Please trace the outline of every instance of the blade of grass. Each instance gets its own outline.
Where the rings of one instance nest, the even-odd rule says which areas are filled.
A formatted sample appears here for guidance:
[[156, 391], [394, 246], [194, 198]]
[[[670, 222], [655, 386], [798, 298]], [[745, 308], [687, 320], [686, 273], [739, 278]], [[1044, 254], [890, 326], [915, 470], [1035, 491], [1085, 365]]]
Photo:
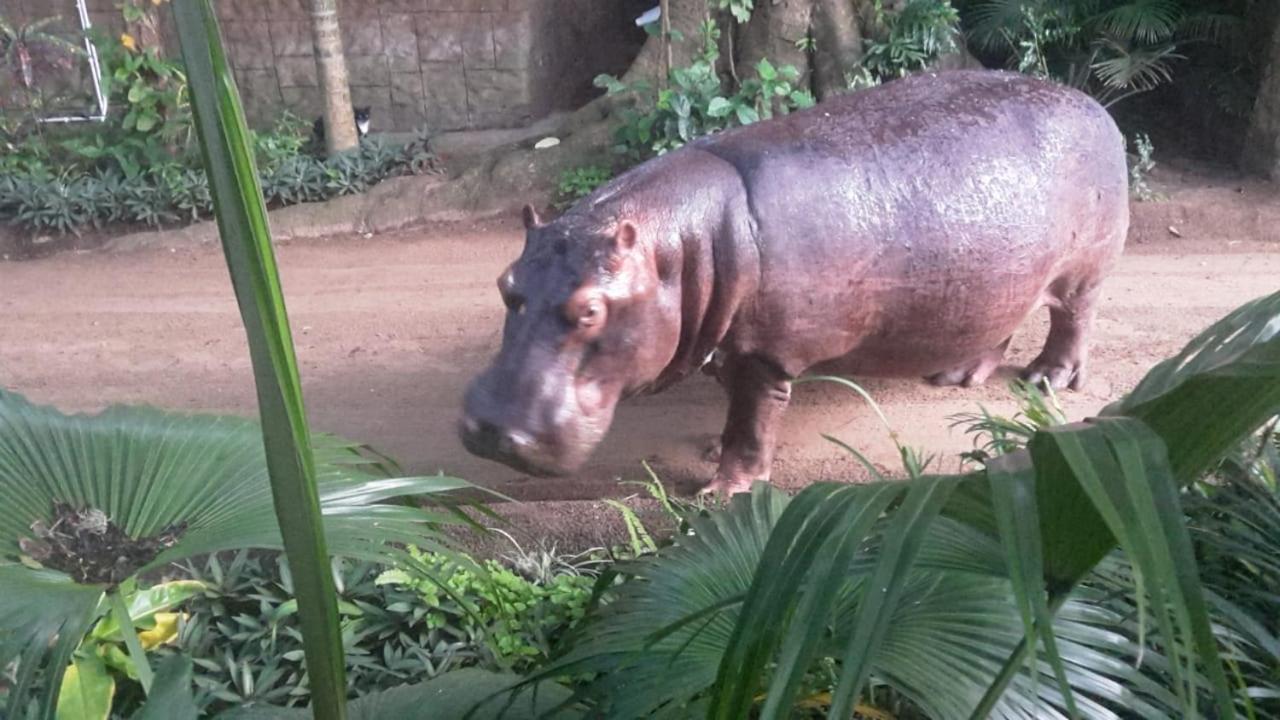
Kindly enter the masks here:
[[230, 66], [225, 55], [215, 14], [209, 0], [174, 0], [173, 10], [190, 87], [192, 108], [225, 255], [249, 342], [274, 503], [298, 601], [314, 717], [335, 720], [345, 717], [344, 655], [335, 595], [322, 524], [309, 431], [303, 403], [294, 350], [247, 126]]

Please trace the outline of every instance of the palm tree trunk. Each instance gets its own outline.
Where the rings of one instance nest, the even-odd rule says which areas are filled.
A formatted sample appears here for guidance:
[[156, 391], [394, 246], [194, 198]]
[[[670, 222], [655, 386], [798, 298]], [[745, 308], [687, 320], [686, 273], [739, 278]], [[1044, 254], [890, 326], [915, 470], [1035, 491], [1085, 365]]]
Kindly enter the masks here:
[[326, 150], [330, 155], [353, 148], [358, 142], [352, 108], [347, 70], [337, 14], [336, 0], [311, 0], [312, 27], [316, 61], [322, 97]]

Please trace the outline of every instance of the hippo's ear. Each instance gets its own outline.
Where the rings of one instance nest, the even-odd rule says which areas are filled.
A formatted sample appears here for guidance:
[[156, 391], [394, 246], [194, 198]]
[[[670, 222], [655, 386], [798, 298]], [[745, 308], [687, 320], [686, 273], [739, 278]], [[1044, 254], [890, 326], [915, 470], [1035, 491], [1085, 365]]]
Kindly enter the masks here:
[[622, 252], [630, 250], [635, 244], [637, 237], [637, 229], [633, 223], [627, 220], [623, 220], [618, 224], [614, 237], [616, 250]]
[[531, 204], [527, 204], [523, 207], [522, 214], [523, 223], [526, 230], [530, 230], [539, 227], [543, 224], [542, 220], [535, 208]]

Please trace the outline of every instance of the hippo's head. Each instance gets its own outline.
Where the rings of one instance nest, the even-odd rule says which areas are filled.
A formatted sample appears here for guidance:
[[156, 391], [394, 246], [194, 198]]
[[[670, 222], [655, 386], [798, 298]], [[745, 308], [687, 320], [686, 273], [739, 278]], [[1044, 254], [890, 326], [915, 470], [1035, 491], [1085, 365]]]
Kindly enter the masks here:
[[459, 431], [465, 447], [475, 455], [499, 461], [524, 472], [542, 476], [569, 474], [580, 467], [608, 430], [618, 400], [653, 381], [673, 356], [679, 335], [679, 307], [663, 301], [655, 253], [639, 240], [637, 226], [620, 217], [602, 220], [571, 213], [545, 225], [530, 206], [525, 208], [526, 243], [520, 258], [500, 275], [497, 286], [507, 308], [501, 349], [492, 365], [467, 388]]

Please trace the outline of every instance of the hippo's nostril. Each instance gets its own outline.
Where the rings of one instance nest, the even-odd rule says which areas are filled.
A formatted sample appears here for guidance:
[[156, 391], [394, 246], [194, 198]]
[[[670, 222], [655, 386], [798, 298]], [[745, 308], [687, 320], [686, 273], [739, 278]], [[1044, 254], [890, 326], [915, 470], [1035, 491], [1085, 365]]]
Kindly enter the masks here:
[[521, 431], [511, 430], [505, 431], [505, 438], [508, 444], [514, 449], [526, 449], [532, 446], [534, 443], [533, 437]]

